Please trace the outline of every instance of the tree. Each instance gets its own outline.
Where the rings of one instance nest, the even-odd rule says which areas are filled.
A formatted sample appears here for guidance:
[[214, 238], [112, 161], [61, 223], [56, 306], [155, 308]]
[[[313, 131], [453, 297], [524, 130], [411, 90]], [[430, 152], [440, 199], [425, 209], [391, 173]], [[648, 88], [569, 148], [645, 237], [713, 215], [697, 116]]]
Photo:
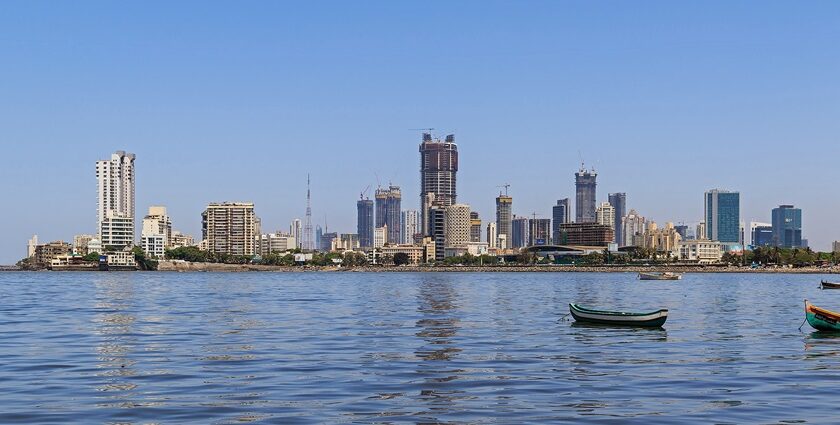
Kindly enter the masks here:
[[393, 263], [397, 266], [406, 265], [410, 263], [410, 259], [408, 253], [399, 252], [393, 255]]
[[91, 252], [86, 255], [82, 257], [83, 260], [89, 262], [98, 262], [99, 260], [100, 254], [97, 252]]

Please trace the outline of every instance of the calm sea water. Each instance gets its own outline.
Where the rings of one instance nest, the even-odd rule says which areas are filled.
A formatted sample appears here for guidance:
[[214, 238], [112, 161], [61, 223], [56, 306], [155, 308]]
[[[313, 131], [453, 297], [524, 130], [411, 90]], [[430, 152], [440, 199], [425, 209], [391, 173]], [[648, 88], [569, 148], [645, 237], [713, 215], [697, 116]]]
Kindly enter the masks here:
[[[407, 274], [327, 273], [0, 273], [0, 423], [527, 423], [531, 422], [662, 423], [687, 422], [748, 423], [788, 422], [833, 423], [840, 421], [837, 399], [840, 382], [840, 337], [817, 333], [802, 323], [804, 297], [823, 307], [840, 309], [840, 291], [819, 291], [817, 275], [694, 274], [676, 282], [641, 282], [633, 274], [545, 273]], [[671, 313], [663, 330], [584, 327], [566, 319], [569, 301], [604, 308], [643, 310], [667, 307]]]

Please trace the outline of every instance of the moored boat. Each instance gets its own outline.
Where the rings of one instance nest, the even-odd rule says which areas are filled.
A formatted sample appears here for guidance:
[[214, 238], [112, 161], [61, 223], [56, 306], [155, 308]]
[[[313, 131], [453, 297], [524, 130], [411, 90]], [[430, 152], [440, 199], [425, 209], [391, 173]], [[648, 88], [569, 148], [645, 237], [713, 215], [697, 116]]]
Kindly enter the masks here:
[[640, 280], [679, 280], [682, 278], [682, 274], [678, 273], [668, 272], [639, 272], [638, 276]]
[[823, 280], [822, 279], [820, 288], [823, 289], [840, 289], [840, 283], [831, 282]]
[[824, 309], [813, 305], [807, 300], [805, 300], [806, 321], [815, 329], [822, 331], [840, 331], [840, 313]]
[[661, 309], [656, 311], [644, 313], [609, 311], [599, 310], [583, 307], [573, 303], [569, 303], [570, 312], [574, 319], [579, 322], [624, 326], [653, 327], [661, 327], [667, 319], [668, 309]]

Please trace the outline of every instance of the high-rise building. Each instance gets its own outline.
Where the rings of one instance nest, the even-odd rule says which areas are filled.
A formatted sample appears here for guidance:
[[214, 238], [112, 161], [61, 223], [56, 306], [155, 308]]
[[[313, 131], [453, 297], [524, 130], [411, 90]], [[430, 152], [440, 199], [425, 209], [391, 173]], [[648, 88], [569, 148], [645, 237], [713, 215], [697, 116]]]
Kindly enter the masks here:
[[686, 240], [690, 239], [689, 236], [689, 230], [688, 225], [682, 224], [678, 224], [674, 226], [674, 228], [678, 234], [680, 234], [682, 240]]
[[550, 243], [551, 227], [551, 220], [549, 219], [533, 218], [529, 220], [529, 232], [528, 246], [547, 245]]
[[751, 229], [751, 243], [753, 247], [772, 246], [773, 244], [773, 228], [770, 224], [766, 226], [756, 226]]
[[387, 226], [383, 226], [381, 227], [377, 227], [374, 229], [373, 244], [373, 248], [380, 248], [384, 246], [387, 242]]
[[[496, 199], [496, 227], [497, 235], [506, 235], [506, 241], [510, 242], [512, 237], [512, 220], [513, 216], [512, 209], [512, 197], [500, 194]], [[506, 249], [510, 246], [498, 246], [498, 248]]]
[[[433, 139], [431, 133], [424, 133], [419, 147], [420, 157], [420, 172], [421, 186], [420, 195], [421, 217], [423, 226], [427, 226], [430, 222], [428, 210], [432, 205], [445, 207], [455, 204], [457, 199], [456, 184], [456, 177], [458, 169], [458, 152], [453, 135], [447, 135], [444, 142], [439, 139]], [[423, 228], [425, 236], [430, 234], [429, 229]], [[427, 197], [432, 194], [431, 203], [427, 202]]]
[[623, 237], [624, 235], [622, 224], [622, 219], [626, 214], [626, 193], [609, 193], [608, 198], [609, 203], [614, 209], [614, 220], [615, 242], [620, 246], [626, 245]]
[[706, 238], [710, 240], [715, 240], [725, 243], [730, 243], [734, 244], [739, 242], [740, 218], [740, 210], [739, 193], [715, 189], [705, 192], [705, 210]]
[[75, 235], [73, 242], [73, 255], [79, 255], [84, 256], [90, 253], [89, 248], [92, 241], [98, 238], [94, 235], [81, 234], [83, 235]]
[[571, 222], [570, 213], [570, 202], [569, 198], [557, 200], [556, 205], [552, 209], [552, 240], [554, 241], [559, 240], [559, 234], [560, 224]]
[[482, 223], [480, 218], [478, 212], [470, 212], [470, 242], [481, 242], [481, 237], [482, 229], [481, 227]]
[[560, 231], [560, 241], [556, 245], [571, 245], [594, 246], [606, 246], [614, 240], [613, 230], [610, 226], [593, 223], [562, 223]]
[[25, 258], [32, 258], [35, 254], [36, 248], [38, 245], [38, 237], [37, 235], [33, 235], [33, 237], [28, 241], [27, 246], [27, 257]]
[[302, 243], [303, 225], [301, 219], [295, 218], [290, 224], [289, 235], [293, 238], [297, 248], [299, 249], [302, 248]]
[[470, 241], [470, 209], [469, 205], [461, 204], [454, 204], [445, 208], [445, 247], [455, 247], [466, 246]]
[[172, 225], [165, 207], [161, 206], [150, 206], [147, 214], [143, 219], [141, 235], [141, 247], [148, 257], [160, 259], [164, 257], [165, 251], [171, 247]]
[[581, 223], [596, 223], [595, 213], [596, 205], [596, 181], [597, 173], [593, 170], [586, 170], [582, 164], [580, 170], [575, 173], [576, 199], [576, 222]]
[[361, 199], [357, 201], [357, 232], [360, 246], [363, 248], [369, 248], [373, 247], [374, 217], [374, 202], [369, 199]]
[[792, 248], [803, 247], [802, 236], [802, 210], [791, 205], [780, 205], [779, 207], [772, 210], [772, 223], [773, 245], [785, 248]]
[[435, 260], [439, 261], [444, 259], [445, 255], [446, 229], [445, 208], [436, 206], [432, 206], [428, 211], [429, 225], [428, 223], [429, 236], [434, 243], [435, 251]]
[[664, 228], [659, 228], [655, 222], [652, 221], [647, 223], [647, 228], [645, 234], [643, 247], [650, 249], [656, 252], [669, 253], [675, 256], [679, 256], [679, 244], [682, 240], [680, 235], [675, 230], [673, 223], [667, 222]]
[[608, 202], [604, 202], [596, 208], [596, 222], [599, 224], [606, 225], [610, 226], [613, 230], [615, 235], [616, 229], [615, 224], [616, 212], [615, 208]]
[[401, 227], [400, 223], [401, 219], [401, 191], [399, 186], [389, 185], [388, 189], [378, 188], [375, 193], [376, 206], [375, 227], [382, 227], [387, 225], [388, 229], [387, 243], [394, 244], [400, 243], [401, 239]]
[[839, 253], [840, 253], [840, 241], [834, 241], [832, 244], [832, 252]]
[[258, 220], [255, 214], [253, 203], [233, 202], [226, 202], [222, 203], [210, 203], [202, 214], [202, 234], [208, 251], [222, 254], [251, 256], [256, 254], [256, 237], [258, 233]]
[[[321, 245], [321, 241], [324, 231], [324, 229], [319, 225], [315, 225], [315, 231], [314, 246], [308, 249], [315, 250], [320, 250]], [[304, 232], [304, 238], [306, 234], [306, 233], [305, 229]], [[304, 246], [306, 246], [306, 244], [304, 241]]]
[[527, 246], [529, 239], [529, 234], [528, 219], [525, 217], [514, 216], [511, 223], [511, 233], [509, 234], [510, 246], [515, 249]]
[[709, 240], [708, 237], [706, 229], [707, 229], [705, 221], [701, 221], [697, 224], [696, 229], [696, 238], [699, 240]]
[[497, 226], [495, 222], [489, 222], [487, 226], [487, 239], [489, 248], [498, 248], [498, 241]]
[[629, 213], [622, 218], [622, 225], [624, 232], [623, 240], [625, 241], [625, 246], [643, 246], [644, 242], [644, 237], [646, 226], [646, 219], [635, 210], [631, 209]]
[[401, 234], [402, 238], [400, 244], [412, 244], [419, 241], [421, 234], [420, 212], [416, 210], [406, 210], [401, 213], [401, 225], [402, 229]]
[[[133, 246], [134, 242], [135, 224], [135, 155], [120, 150], [112, 154], [110, 160], [101, 160], [96, 162], [96, 175], [98, 182], [97, 232], [104, 245], [115, 247]], [[112, 232], [104, 235], [103, 231]], [[126, 229], [131, 231], [126, 235]], [[109, 243], [105, 244], [106, 239]]]

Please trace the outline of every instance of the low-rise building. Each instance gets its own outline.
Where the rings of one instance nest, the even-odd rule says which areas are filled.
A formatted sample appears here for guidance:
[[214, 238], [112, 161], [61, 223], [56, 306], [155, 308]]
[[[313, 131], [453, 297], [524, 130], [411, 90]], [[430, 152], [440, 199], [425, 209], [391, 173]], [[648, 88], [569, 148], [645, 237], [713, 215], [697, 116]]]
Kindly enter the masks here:
[[97, 239], [95, 235], [90, 235], [84, 234], [82, 235], [75, 235], [73, 243], [73, 254], [76, 255], [84, 256], [92, 252], [100, 252], [98, 251], [90, 251], [89, 248], [91, 240]]
[[171, 249], [183, 247], [194, 246], [195, 242], [193, 236], [184, 234], [179, 231], [173, 231], [171, 236], [170, 243], [170, 247]]
[[53, 259], [62, 256], [68, 256], [72, 254], [72, 247], [69, 243], [62, 241], [54, 241], [49, 243], [35, 246], [34, 255], [33, 254], [34, 263], [42, 267], [46, 267], [50, 265]]
[[655, 222], [652, 221], [647, 224], [644, 240], [644, 247], [655, 251], [656, 252], [678, 254], [678, 244], [682, 239], [680, 235], [676, 230], [672, 222], [667, 222], [664, 228], [659, 228]]
[[393, 259], [395, 254], [402, 253], [408, 255], [410, 264], [418, 264], [424, 261], [425, 250], [423, 246], [404, 244], [399, 244], [397, 245], [392, 245], [384, 246], [379, 250], [382, 256]]
[[591, 223], [561, 223], [559, 229], [560, 241], [555, 241], [555, 245], [572, 245], [595, 246], [606, 246], [614, 240], [614, 231], [610, 225]]
[[106, 254], [106, 262], [109, 270], [135, 270], [137, 267], [135, 256], [130, 250], [121, 250], [119, 251], [109, 252]]
[[696, 239], [678, 242], [679, 259], [683, 261], [691, 261], [703, 264], [716, 263], [721, 260], [723, 252], [723, 247], [721, 242], [704, 239]]
[[260, 235], [259, 239], [257, 242], [257, 251], [261, 256], [265, 256], [272, 254], [284, 253], [296, 249], [297, 245], [297, 241], [292, 235], [278, 232], [274, 233]]

